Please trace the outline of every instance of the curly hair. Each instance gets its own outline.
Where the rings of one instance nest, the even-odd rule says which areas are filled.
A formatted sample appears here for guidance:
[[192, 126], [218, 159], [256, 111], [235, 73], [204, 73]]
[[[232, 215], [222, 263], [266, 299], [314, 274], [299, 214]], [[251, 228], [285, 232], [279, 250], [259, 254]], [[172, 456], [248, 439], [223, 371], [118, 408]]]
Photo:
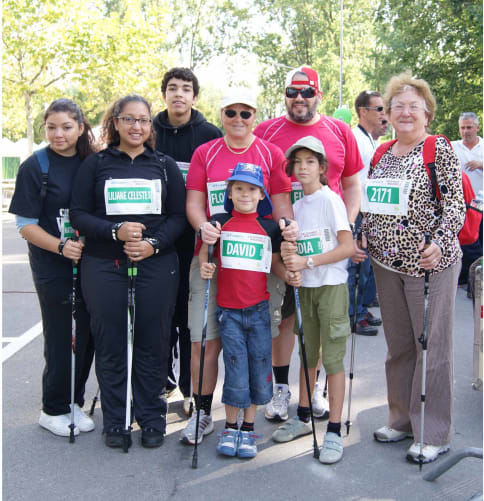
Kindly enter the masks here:
[[[145, 105], [151, 118], [151, 108], [146, 99], [138, 95], [132, 94], [134, 95], [128, 95], [121, 98], [114, 102], [105, 112], [102, 118], [101, 131], [101, 140], [107, 145], [120, 145], [120, 136], [114, 125], [114, 119], [117, 118], [127, 104], [131, 102], [139, 102]], [[151, 124], [150, 135], [144, 144], [154, 149], [155, 147], [155, 133]]]
[[163, 96], [165, 96], [167, 88], [168, 83], [172, 78], [176, 78], [188, 82], [192, 82], [193, 88], [194, 97], [197, 97], [199, 93], [199, 85], [198, 80], [194, 73], [190, 69], [181, 67], [175, 67], [166, 72], [163, 77], [161, 85], [161, 91]]

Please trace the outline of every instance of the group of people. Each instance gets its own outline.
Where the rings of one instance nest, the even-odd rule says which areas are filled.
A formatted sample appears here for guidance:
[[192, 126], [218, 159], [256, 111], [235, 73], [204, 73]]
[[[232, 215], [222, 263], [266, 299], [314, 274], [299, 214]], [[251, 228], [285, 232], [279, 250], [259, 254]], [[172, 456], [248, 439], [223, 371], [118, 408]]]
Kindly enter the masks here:
[[[142, 96], [128, 95], [115, 102], [102, 117], [102, 150], [97, 152], [91, 130], [77, 104], [62, 98], [51, 104], [44, 114], [49, 168], [46, 174], [35, 154], [20, 166], [10, 212], [15, 214], [20, 234], [28, 241], [30, 264], [42, 312], [45, 364], [40, 425], [57, 435], [68, 435], [71, 412], [70, 382], [71, 318], [72, 262], [79, 268], [80, 290], [76, 314], [75, 356], [76, 384], [73, 412], [76, 434], [94, 429], [94, 422], [82, 411], [84, 387], [95, 351], [96, 373], [100, 388], [105, 442], [108, 447], [131, 447], [130, 425], [133, 419], [140, 425], [143, 447], [161, 447], [166, 430], [166, 391], [177, 384], [170, 375], [175, 347], [179, 346], [179, 385], [188, 415], [192, 396], [197, 408], [180, 434], [181, 442], [197, 446], [214, 428], [210, 411], [218, 374], [218, 359], [222, 348], [226, 374], [222, 396], [227, 419], [217, 444], [218, 453], [245, 458], [258, 454], [254, 426], [257, 406], [266, 405], [264, 415], [269, 420], [283, 423], [272, 435], [274, 442], [286, 442], [311, 432], [310, 416], [329, 419], [319, 458], [322, 463], [334, 463], [342, 458], [341, 416], [345, 392], [344, 359], [349, 332], [367, 335], [382, 321], [366, 310], [378, 294], [388, 351], [386, 363], [389, 421], [373, 435], [380, 443], [415, 438], [406, 456], [411, 460], [432, 461], [449, 448], [452, 418], [452, 333], [454, 302], [462, 255], [457, 236], [466, 216], [459, 160], [444, 137], [435, 141], [436, 178], [440, 196], [436, 199], [421, 155], [437, 105], [427, 83], [406, 73], [391, 78], [384, 95], [364, 90], [354, 102], [359, 122], [353, 132], [346, 123], [317, 113], [322, 94], [317, 71], [306, 66], [289, 71], [285, 84], [286, 115], [257, 124], [257, 100], [245, 89], [236, 89], [222, 99], [219, 113], [225, 135], [193, 108], [200, 91], [196, 76], [186, 68], [174, 68], [164, 75], [161, 90], [167, 108], [152, 119], [150, 106]], [[301, 361], [297, 414], [289, 418], [289, 365], [299, 324], [294, 316], [299, 304], [306, 344], [309, 393]], [[418, 340], [424, 325], [424, 278], [430, 276], [426, 332], [428, 348], [426, 421], [423, 438], [419, 433], [422, 348]], [[397, 138], [374, 166], [371, 161], [378, 139], [391, 123]], [[128, 285], [135, 282], [133, 344], [129, 344]], [[322, 385], [318, 380], [322, 365], [328, 378], [329, 402], [322, 397]], [[352, 310], [356, 275], [360, 275], [356, 311]], [[202, 336], [204, 356], [202, 382], [200, 376]], [[239, 426], [236, 419], [241, 408], [244, 422]], [[430, 233], [432, 242], [425, 244], [424, 233]]]

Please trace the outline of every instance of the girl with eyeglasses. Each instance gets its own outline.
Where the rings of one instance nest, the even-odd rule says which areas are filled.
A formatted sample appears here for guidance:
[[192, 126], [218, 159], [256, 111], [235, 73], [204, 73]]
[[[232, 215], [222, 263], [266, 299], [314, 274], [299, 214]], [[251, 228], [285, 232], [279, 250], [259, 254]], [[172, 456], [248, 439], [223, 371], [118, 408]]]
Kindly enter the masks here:
[[[25, 160], [19, 168], [15, 189], [9, 211], [16, 215], [16, 223], [21, 236], [28, 242], [30, 266], [40, 305], [43, 329], [45, 365], [42, 378], [42, 408], [39, 420], [40, 426], [59, 436], [69, 436], [71, 420], [71, 351], [73, 262], [78, 262], [79, 282], [82, 278], [83, 245], [81, 241], [75, 241], [68, 214], [74, 177], [82, 161], [94, 152], [94, 137], [89, 124], [78, 105], [68, 99], [58, 99], [50, 104], [44, 114], [43, 123], [48, 146]], [[89, 318], [79, 290], [76, 304], [74, 418], [74, 435], [95, 429], [94, 423], [83, 411], [85, 382], [88, 378], [94, 352], [89, 327]], [[41, 162], [47, 172], [43, 177]]]
[[135, 313], [132, 376], [133, 417], [142, 429], [141, 444], [148, 448], [162, 446], [166, 427], [166, 401], [159, 397], [166, 383], [170, 328], [178, 284], [178, 266], [174, 243], [185, 229], [185, 190], [182, 176], [174, 160], [154, 150], [154, 133], [152, 128], [150, 106], [143, 97], [130, 95], [117, 100], [106, 112], [102, 122], [102, 138], [108, 147], [85, 161], [76, 178], [71, 209], [73, 223], [86, 235], [83, 291], [85, 295], [96, 346], [96, 370], [100, 386], [105, 442], [108, 447], [123, 447], [131, 445], [130, 427], [125, 427], [127, 390], [127, 346], [128, 268], [137, 269], [135, 289]]

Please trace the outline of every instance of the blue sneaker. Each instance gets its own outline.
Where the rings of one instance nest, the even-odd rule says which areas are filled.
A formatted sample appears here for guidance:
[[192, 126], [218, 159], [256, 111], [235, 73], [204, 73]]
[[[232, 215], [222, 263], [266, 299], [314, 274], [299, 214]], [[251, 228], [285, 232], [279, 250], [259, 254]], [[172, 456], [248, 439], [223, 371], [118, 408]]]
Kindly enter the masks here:
[[256, 439], [261, 437], [253, 432], [245, 431], [239, 431], [239, 442], [237, 452], [238, 457], [243, 458], [254, 458], [257, 454], [257, 450]]
[[219, 440], [216, 449], [218, 453], [232, 457], [236, 455], [239, 441], [239, 430], [231, 429], [226, 429], [219, 434]]

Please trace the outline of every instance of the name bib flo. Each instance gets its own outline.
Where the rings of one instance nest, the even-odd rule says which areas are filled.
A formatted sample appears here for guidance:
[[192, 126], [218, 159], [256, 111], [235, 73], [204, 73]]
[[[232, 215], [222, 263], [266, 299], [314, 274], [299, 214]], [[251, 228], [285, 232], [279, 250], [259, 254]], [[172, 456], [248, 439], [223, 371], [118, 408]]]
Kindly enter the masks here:
[[74, 238], [74, 230], [71, 225], [69, 217], [69, 209], [65, 208], [61, 208], [59, 211], [59, 215], [57, 218], [57, 222], [59, 230], [61, 235], [60, 237], [62, 241], [66, 241], [69, 238]]
[[231, 232], [221, 231], [220, 246], [221, 263], [222, 267], [226, 268], [270, 273], [272, 258], [272, 247], [270, 238], [267, 236], [247, 233]]
[[303, 231], [299, 233], [299, 237], [297, 241], [297, 253], [301, 256], [308, 256], [319, 255], [332, 250], [335, 246], [335, 242], [331, 235], [330, 228], [323, 228], [321, 229]]
[[407, 215], [408, 211], [408, 198], [412, 183], [411, 180], [404, 180], [384, 178], [382, 179], [368, 179], [365, 184], [364, 196], [362, 197], [361, 208], [361, 212], [368, 212], [376, 214], [399, 215]]
[[185, 185], [186, 185], [186, 180], [189, 167], [189, 163], [188, 162], [184, 162], [178, 161], [176, 162], [179, 169], [182, 174]]
[[302, 185], [298, 182], [291, 182], [291, 201], [293, 205], [297, 200], [303, 198], [303, 192]]
[[161, 179], [152, 180], [132, 178], [134, 179], [110, 179], [105, 181], [104, 193], [106, 213], [108, 215], [158, 214], [161, 214]]
[[211, 216], [222, 213], [226, 213], [224, 206], [225, 190], [226, 192], [227, 182], [225, 181], [220, 181], [218, 182], [213, 182], [207, 183], [208, 200], [210, 213]]

